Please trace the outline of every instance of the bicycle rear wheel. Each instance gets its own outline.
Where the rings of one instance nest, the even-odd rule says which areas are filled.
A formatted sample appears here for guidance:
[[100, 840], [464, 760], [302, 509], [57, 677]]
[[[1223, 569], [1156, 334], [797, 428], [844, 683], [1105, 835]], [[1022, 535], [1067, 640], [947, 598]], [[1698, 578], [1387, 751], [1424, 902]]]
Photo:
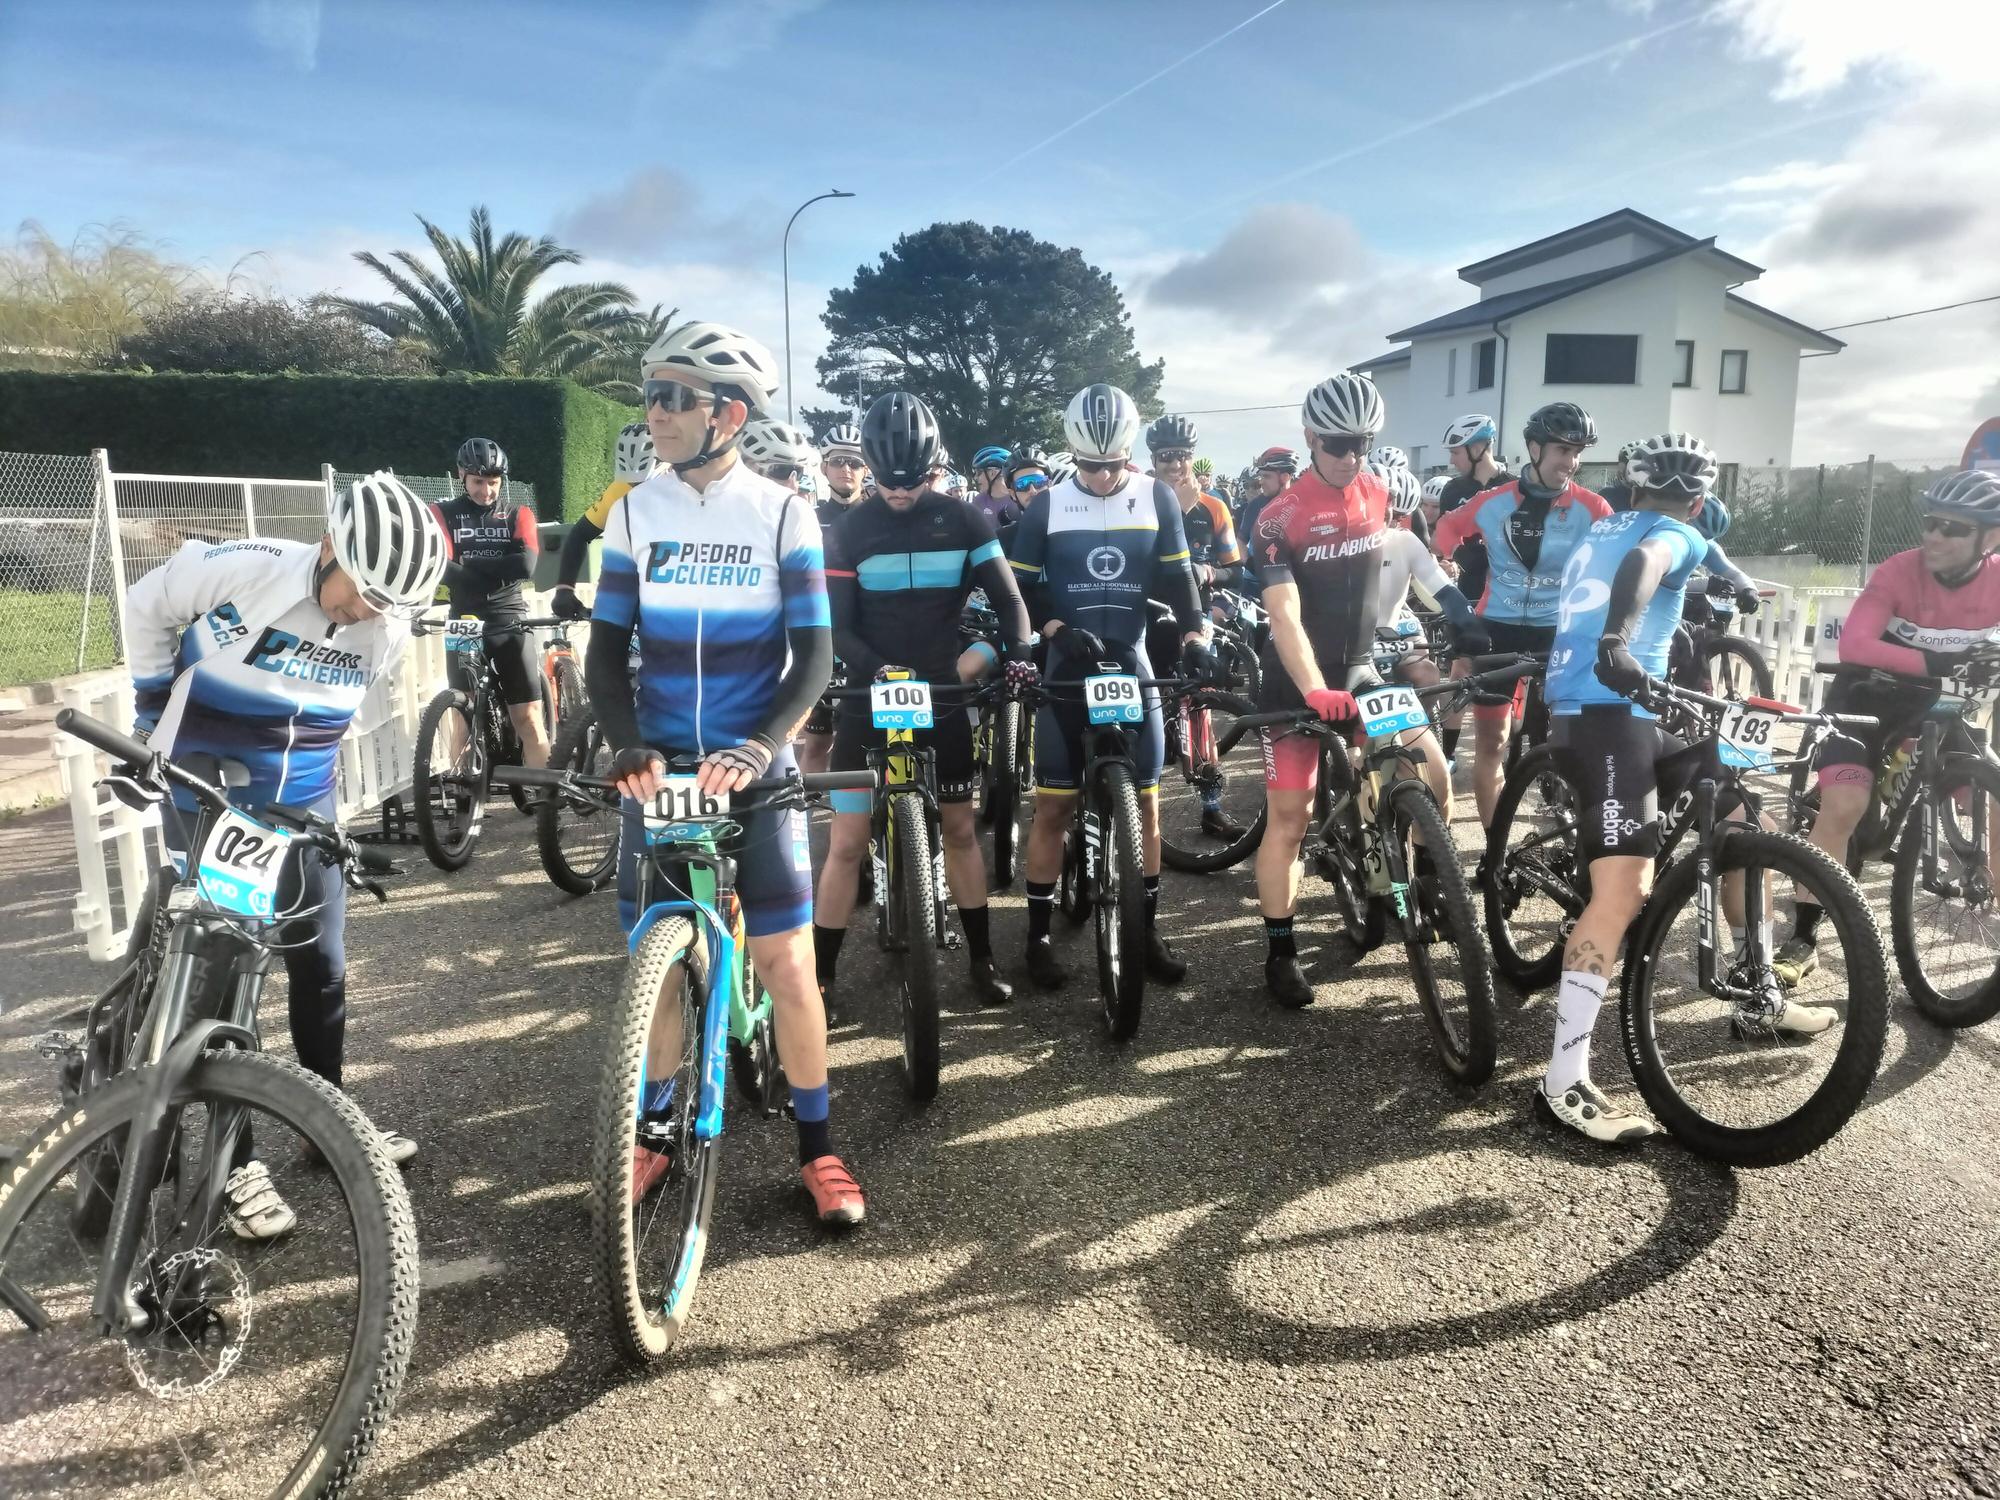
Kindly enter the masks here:
[[1556, 766], [1554, 750], [1546, 746], [1529, 753], [1505, 781], [1490, 824], [1480, 880], [1487, 936], [1499, 974], [1526, 993], [1545, 988], [1557, 981], [1568, 933], [1585, 902], [1585, 872], [1578, 846], [1579, 803], [1575, 791]]
[[[1171, 868], [1191, 873], [1210, 873], [1231, 867], [1250, 857], [1262, 842], [1266, 820], [1260, 741], [1251, 736], [1221, 760], [1212, 754], [1236, 716], [1253, 711], [1252, 699], [1211, 695], [1217, 705], [1188, 712], [1170, 705], [1167, 718], [1167, 761], [1158, 790], [1162, 861]], [[1215, 793], [1224, 834], [1213, 832], [1205, 817], [1204, 791], [1211, 786]]]
[[1768, 878], [1779, 897], [1799, 885], [1824, 908], [1817, 967], [1782, 997], [1788, 1003], [1832, 1011], [1832, 1027], [1811, 1038], [1787, 1038], [1773, 1032], [1755, 1002], [1758, 995], [1777, 993], [1767, 962], [1761, 969], [1736, 954], [1726, 927], [1717, 931], [1716, 978], [1749, 1000], [1719, 998], [1702, 987], [1697, 970], [1701, 920], [1696, 859], [1685, 854], [1662, 874], [1629, 942], [1622, 978], [1621, 1032], [1637, 1088], [1664, 1127], [1696, 1154], [1741, 1167], [1792, 1162], [1827, 1142], [1858, 1109], [1879, 1067], [1886, 1038], [1888, 981], [1880, 933], [1856, 884], [1822, 852], [1790, 836], [1733, 826], [1719, 831], [1714, 851], [1717, 875], [1741, 874], [1746, 882]]
[[902, 1026], [903, 1068], [909, 1097], [921, 1103], [936, 1097], [940, 1064], [936, 915], [929, 836], [917, 797], [905, 793], [890, 800], [889, 817], [891, 833], [888, 903], [893, 916], [890, 929], [901, 939], [901, 950], [891, 956], [897, 972]]
[[1898, 969], [1917, 1009], [1938, 1025], [1960, 1028], [1981, 1024], [2000, 1013], [2000, 912], [1993, 875], [1993, 816], [2000, 807], [2000, 769], [1968, 757], [1946, 759], [1933, 790], [1913, 800], [1897, 845], [1891, 888], [1891, 924]]
[[413, 773], [413, 812], [420, 845], [437, 868], [452, 871], [465, 867], [478, 837], [487, 795], [486, 750], [471, 698], [450, 688], [429, 702], [419, 723]]
[[[418, 1295], [417, 1244], [407, 1193], [373, 1126], [345, 1094], [286, 1060], [231, 1050], [200, 1058], [170, 1100], [173, 1140], [139, 1204], [143, 1222], [128, 1284], [151, 1322], [111, 1339], [97, 1333], [91, 1307], [101, 1245], [80, 1240], [67, 1225], [79, 1163], [97, 1151], [121, 1156], [154, 1070], [134, 1069], [93, 1092], [84, 1106], [58, 1114], [32, 1138], [0, 1202], [0, 1451], [12, 1497], [151, 1492], [255, 1498], [279, 1494], [340, 1495], [352, 1484], [393, 1408], [415, 1338]], [[216, 1120], [248, 1132], [295, 1221], [280, 1238], [244, 1242], [200, 1210], [230, 1166], [204, 1151]]]
[[[1406, 951], [1426, 1023], [1441, 1062], [1456, 1081], [1473, 1086], [1491, 1076], [1497, 1056], [1497, 1025], [1490, 959], [1469, 885], [1455, 853], [1444, 817], [1430, 791], [1419, 782], [1401, 781], [1389, 791], [1383, 836], [1392, 841], [1408, 883], [1402, 924]], [[1433, 855], [1430, 873], [1417, 879], [1419, 840]]]
[[1096, 929], [1099, 987], [1107, 1028], [1112, 1041], [1126, 1041], [1139, 1030], [1144, 997], [1146, 938], [1143, 858], [1137, 797], [1130, 766], [1114, 763], [1101, 767], [1099, 789], [1102, 845], [1099, 852]]
[[609, 1300], [615, 1337], [628, 1358], [637, 1363], [656, 1362], [672, 1348], [685, 1329], [703, 1262], [718, 1173], [719, 1138], [702, 1139], [695, 1130], [705, 1049], [703, 1013], [709, 981], [706, 956], [688, 919], [676, 917], [655, 922], [632, 954], [607, 1032], [604, 1068], [597, 1099], [592, 1156], [592, 1244], [600, 1283]]
[[[561, 890], [581, 896], [605, 888], [615, 877], [619, 835], [619, 810], [590, 797], [567, 797], [551, 789], [537, 809], [537, 847], [545, 873]], [[607, 776], [613, 753], [597, 724], [594, 712], [586, 704], [563, 725], [551, 750], [550, 768], [593, 777]]]
[[1754, 696], [1768, 699], [1774, 696], [1773, 678], [1770, 666], [1755, 643], [1740, 637], [1724, 635], [1710, 639], [1705, 646], [1702, 665], [1706, 683], [1696, 685], [1709, 695], [1731, 700], [1740, 700]]

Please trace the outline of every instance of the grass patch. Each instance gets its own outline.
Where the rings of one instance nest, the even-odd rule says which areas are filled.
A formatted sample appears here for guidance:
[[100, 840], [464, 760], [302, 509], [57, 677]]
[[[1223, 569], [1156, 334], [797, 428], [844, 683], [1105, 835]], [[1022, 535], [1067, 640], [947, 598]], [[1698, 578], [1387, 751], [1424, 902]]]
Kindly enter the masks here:
[[[83, 629], [85, 597], [81, 591], [36, 592], [13, 587], [0, 587], [0, 687], [39, 682], [78, 672], [78, 643]], [[81, 670], [96, 670], [113, 666], [118, 658], [114, 628], [114, 601], [102, 593], [91, 600], [89, 639]]]

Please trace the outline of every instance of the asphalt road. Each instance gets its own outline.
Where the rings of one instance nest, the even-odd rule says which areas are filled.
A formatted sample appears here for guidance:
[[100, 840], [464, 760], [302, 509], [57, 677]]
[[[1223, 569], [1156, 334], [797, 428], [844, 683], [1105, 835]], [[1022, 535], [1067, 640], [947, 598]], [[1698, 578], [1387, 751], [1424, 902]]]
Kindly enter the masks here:
[[[788, 1123], [732, 1115], [713, 1237], [691, 1334], [664, 1368], [633, 1374], [620, 1363], [589, 1276], [585, 1169], [602, 1016], [622, 963], [611, 897], [563, 898], [540, 874], [524, 822], [502, 808], [471, 868], [447, 878], [420, 866], [383, 909], [358, 903], [351, 925], [349, 1086], [373, 1117], [422, 1141], [410, 1175], [425, 1266], [419, 1349], [364, 1489], [372, 1495], [565, 1496], [881, 1494], [1982, 1496], [2000, 1494], [2000, 1090], [2000, 1037], [1939, 1032], [1899, 1002], [1883, 1073], [1864, 1111], [1830, 1146], [1791, 1168], [1730, 1174], [1660, 1140], [1626, 1156], [1551, 1137], [1525, 1107], [1546, 1049], [1550, 1002], [1504, 999], [1500, 1073], [1482, 1090], [1455, 1089], [1434, 1062], [1398, 953], [1343, 967], [1325, 895], [1309, 895], [1319, 1001], [1299, 1014], [1266, 1003], [1248, 867], [1211, 878], [1168, 876], [1162, 917], [1194, 966], [1183, 988], [1150, 996], [1142, 1034], [1120, 1050], [1103, 1041], [1085, 988], [947, 1016], [944, 1089], [923, 1112], [903, 1100], [892, 1019], [865, 936], [850, 943], [843, 988], [863, 1014], [835, 1036], [834, 1129], [870, 1194], [870, 1224], [837, 1240], [808, 1222]], [[53, 1107], [53, 1078], [23, 1041], [102, 981], [67, 932], [73, 878], [65, 811], [0, 822], [0, 1139], [14, 1139]], [[994, 917], [1005, 966], [1015, 969], [1023, 919], [1017, 887]], [[1629, 1089], [1610, 1017], [1595, 1048], [1599, 1080]], [[268, 1000], [266, 1034], [285, 1051], [282, 980]], [[1090, 952], [1085, 931], [1064, 940], [1081, 975]]]

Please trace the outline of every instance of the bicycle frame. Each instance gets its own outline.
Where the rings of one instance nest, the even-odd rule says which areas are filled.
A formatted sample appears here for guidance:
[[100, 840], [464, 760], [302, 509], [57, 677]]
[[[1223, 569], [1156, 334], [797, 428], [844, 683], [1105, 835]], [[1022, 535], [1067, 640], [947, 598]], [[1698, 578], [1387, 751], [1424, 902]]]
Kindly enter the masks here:
[[[929, 840], [933, 870], [929, 871], [935, 933], [946, 932], [947, 908], [934, 750], [916, 743], [917, 731], [911, 728], [887, 728], [885, 745], [867, 750], [867, 765], [877, 773], [879, 789], [871, 805], [870, 855], [876, 880], [878, 941], [885, 952], [902, 953], [908, 950], [908, 936], [900, 927], [902, 917], [896, 902], [885, 898], [893, 889], [890, 864], [894, 857], [893, 828], [897, 804], [919, 803], [920, 812], [903, 811], [900, 816], [923, 816], [932, 836]], [[900, 670], [886, 674], [885, 681], [911, 681], [913, 673]]]

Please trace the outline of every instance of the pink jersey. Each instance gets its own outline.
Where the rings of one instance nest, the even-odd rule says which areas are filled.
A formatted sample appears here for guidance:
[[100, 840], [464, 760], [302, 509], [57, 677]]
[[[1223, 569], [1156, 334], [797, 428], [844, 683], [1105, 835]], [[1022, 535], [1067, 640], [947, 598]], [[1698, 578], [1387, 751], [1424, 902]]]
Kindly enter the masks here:
[[1921, 548], [1895, 554], [1881, 564], [1855, 602], [1843, 626], [1839, 646], [1841, 662], [1918, 676], [1930, 675], [1924, 653], [1961, 653], [2000, 634], [2000, 555], [1989, 555], [1969, 581], [1953, 588], [1940, 583], [1924, 564]]

